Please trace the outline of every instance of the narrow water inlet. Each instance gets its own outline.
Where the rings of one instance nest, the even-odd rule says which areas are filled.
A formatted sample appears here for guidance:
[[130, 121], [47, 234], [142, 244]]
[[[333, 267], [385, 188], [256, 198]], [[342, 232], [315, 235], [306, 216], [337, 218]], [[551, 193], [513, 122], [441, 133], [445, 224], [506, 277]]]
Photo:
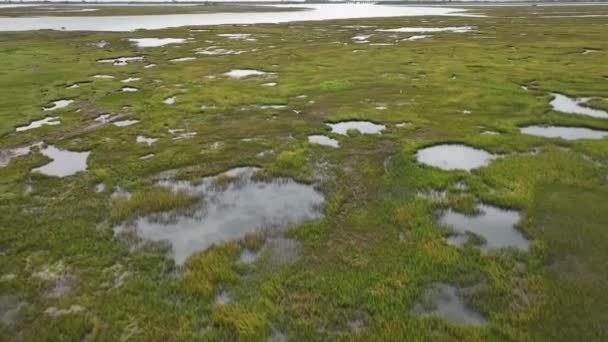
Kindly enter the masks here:
[[562, 94], [556, 93], [552, 93], [553, 98], [550, 104], [555, 111], [572, 114], [584, 115], [597, 118], [608, 118], [608, 112], [603, 110], [591, 108], [584, 105], [592, 99], [589, 97], [584, 97], [572, 98]]

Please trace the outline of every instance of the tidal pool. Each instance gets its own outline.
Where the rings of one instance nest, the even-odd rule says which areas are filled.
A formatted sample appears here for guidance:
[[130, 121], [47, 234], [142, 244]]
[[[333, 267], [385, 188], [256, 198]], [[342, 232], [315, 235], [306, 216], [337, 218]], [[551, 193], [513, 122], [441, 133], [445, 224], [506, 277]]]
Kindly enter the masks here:
[[538, 136], [552, 138], [561, 138], [566, 140], [589, 139], [601, 139], [608, 136], [608, 131], [597, 130], [581, 127], [550, 126], [529, 126], [520, 128], [520, 131], [525, 134]]
[[254, 174], [259, 169], [251, 167], [234, 168], [217, 176], [204, 178], [195, 184], [185, 181], [160, 181], [160, 185], [175, 191], [183, 190], [200, 197], [199, 203], [189, 210], [178, 212], [165, 212], [138, 218], [131, 223], [126, 223], [114, 229], [117, 233], [126, 229], [135, 229], [138, 235], [145, 239], [156, 241], [169, 241], [172, 247], [172, 255], [176, 263], [181, 265], [192, 254], [207, 248], [214, 243], [241, 238], [248, 233], [264, 229], [273, 228], [277, 229], [321, 217], [321, 207], [324, 202], [324, 195], [312, 186], [299, 183], [289, 178], [276, 178], [269, 181], [255, 179]]
[[425, 291], [421, 300], [413, 308], [413, 313], [419, 316], [434, 316], [456, 323], [468, 325], [477, 326], [485, 323], [485, 319], [483, 315], [469, 308], [460, 295], [458, 288], [452, 285], [443, 283], [438, 283], [433, 285]]
[[129, 38], [129, 42], [140, 48], [153, 47], [159, 47], [171, 44], [183, 43], [188, 40], [184, 38]]
[[75, 152], [66, 150], [62, 150], [51, 145], [49, 145], [39, 151], [40, 153], [53, 160], [47, 164], [32, 170], [34, 172], [39, 172], [43, 174], [51, 176], [64, 177], [75, 174], [80, 171], [85, 171], [87, 168], [87, 160], [90, 152]]
[[446, 170], [464, 170], [469, 171], [473, 169], [488, 165], [493, 160], [499, 157], [484, 150], [483, 150], [460, 144], [444, 144], [429, 147], [418, 150], [416, 157], [418, 161], [423, 164], [440, 168]]
[[229, 71], [223, 74], [223, 75], [231, 78], [238, 79], [253, 76], [261, 76], [274, 75], [274, 73], [271, 73], [258, 70], [250, 69], [233, 69]]
[[363, 134], [378, 134], [385, 130], [386, 126], [381, 124], [377, 124], [372, 122], [366, 121], [342, 121], [344, 122], [330, 123], [326, 123], [332, 130], [332, 132], [343, 135], [347, 135], [348, 130], [356, 130]]
[[592, 99], [588, 97], [571, 98], [567, 96], [557, 93], [551, 93], [554, 97], [550, 104], [555, 111], [573, 114], [585, 115], [597, 118], [608, 118], [608, 112], [605, 111], [584, 106], [583, 105]]
[[75, 101], [67, 99], [66, 99], [63, 99], [59, 100], [53, 101], [53, 105], [49, 107], [44, 107], [43, 110], [46, 111], [52, 111], [66, 107]]
[[303, 11], [283, 12], [218, 13], [120, 16], [50, 17], [52, 16], [38, 17], [0, 18], [0, 31], [21, 31], [46, 29], [72, 31], [133, 31], [139, 29], [151, 30], [174, 27], [202, 25], [247, 24], [268, 23], [281, 23], [295, 21], [314, 21], [355, 18], [388, 17], [418, 16], [429, 15], [452, 15], [456, 16], [467, 15], [466, 10], [453, 8], [376, 5], [370, 4], [293, 4], [291, 5], [273, 5], [284, 8], [307, 8]]
[[440, 218], [440, 223], [444, 225], [452, 227], [459, 235], [463, 235], [469, 232], [484, 238], [485, 242], [482, 248], [485, 250], [495, 250], [505, 248], [513, 248], [524, 251], [529, 250], [529, 241], [515, 228], [520, 219], [520, 213], [517, 211], [503, 209], [488, 205], [480, 204], [478, 207], [479, 213], [475, 215], [467, 215], [456, 212], [450, 209], [443, 213]]
[[339, 147], [339, 142], [336, 140], [332, 138], [322, 135], [311, 135], [309, 136], [308, 137], [308, 142], [313, 144], [317, 144], [337, 148]]
[[45, 117], [45, 118], [38, 120], [32, 121], [29, 125], [25, 126], [19, 126], [15, 128], [16, 132], [20, 132], [42, 127], [44, 125], [56, 126], [61, 124], [59, 117]]

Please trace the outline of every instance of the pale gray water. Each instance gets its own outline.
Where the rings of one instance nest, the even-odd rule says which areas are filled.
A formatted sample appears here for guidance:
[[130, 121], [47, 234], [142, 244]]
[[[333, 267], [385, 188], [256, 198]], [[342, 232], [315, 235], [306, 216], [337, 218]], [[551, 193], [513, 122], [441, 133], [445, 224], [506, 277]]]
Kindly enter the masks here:
[[147, 144], [149, 146], [159, 140], [158, 138], [154, 138], [148, 137], [142, 135], [138, 135], [136, 138], [136, 142], [139, 143]]
[[[245, 167], [230, 170], [218, 176], [203, 178], [199, 186], [185, 181], [164, 181], [159, 184], [175, 191], [184, 190], [201, 197], [200, 201], [191, 212], [185, 213], [167, 212], [136, 219], [134, 225], [138, 235], [145, 239], [156, 241], [169, 241], [172, 247], [172, 254], [177, 264], [183, 264], [191, 254], [205, 249], [215, 243], [241, 238], [248, 233], [271, 227], [282, 227], [321, 217], [321, 206], [324, 202], [324, 196], [312, 186], [298, 183], [288, 178], [280, 178], [269, 181], [259, 181], [252, 178], [257, 168]], [[114, 228], [118, 232], [129, 228], [128, 224]]]
[[608, 131], [597, 130], [581, 127], [548, 126], [528, 126], [520, 128], [520, 131], [525, 134], [553, 138], [561, 138], [566, 140], [589, 139], [601, 139], [608, 136]]
[[16, 127], [16, 132], [26, 131], [28, 130], [42, 127], [44, 125], [56, 126], [61, 124], [59, 117], [45, 117], [45, 118], [38, 120], [32, 121], [29, 125]]
[[49, 145], [39, 151], [39, 152], [53, 160], [52, 161], [43, 166], [33, 169], [32, 172], [39, 172], [46, 175], [52, 176], [63, 177], [73, 175], [80, 171], [83, 171], [87, 169], [87, 160], [90, 152], [74, 152], [66, 150], [62, 150], [51, 145]]
[[421, 16], [428, 15], [467, 15], [466, 10], [460, 9], [436, 7], [419, 7], [391, 6], [367, 4], [299, 4], [295, 5], [275, 5], [279, 7], [306, 7], [305, 11], [281, 12], [220, 13], [125, 16], [54, 17], [42, 17], [0, 18], [0, 31], [21, 31], [45, 29], [75, 31], [133, 31], [139, 29], [158, 29], [183, 26], [240, 24], [275, 23], [299, 21], [314, 21], [340, 19], [381, 17]]
[[447, 210], [440, 218], [440, 223], [451, 227], [461, 235], [470, 232], [480, 236], [484, 238], [485, 242], [482, 249], [489, 250], [494, 250], [504, 248], [514, 248], [525, 251], [529, 250], [529, 241], [515, 228], [520, 219], [519, 212], [512, 210], [507, 210], [488, 205], [480, 204], [478, 207], [480, 213], [476, 215], [467, 215], [456, 212], [451, 209]]
[[585, 115], [598, 118], [608, 118], [608, 112], [605, 111], [584, 106], [585, 103], [592, 99], [587, 97], [573, 98], [557, 93], [551, 93], [554, 97], [550, 103], [554, 110], [566, 113], [574, 114]]
[[274, 73], [271, 73], [258, 70], [250, 69], [233, 69], [229, 71], [224, 73], [223, 75], [230, 78], [238, 79], [253, 76], [263, 76], [274, 75]]
[[188, 40], [185, 38], [129, 38], [129, 42], [140, 48], [153, 47], [159, 47], [171, 44], [177, 44], [186, 42]]
[[431, 166], [437, 167], [446, 170], [465, 170], [469, 171], [473, 169], [488, 165], [493, 160], [498, 156], [487, 152], [487, 151], [460, 144], [445, 144], [443, 145], [437, 145], [419, 150], [416, 155], [418, 162]]
[[339, 147], [339, 142], [336, 140], [332, 138], [322, 135], [311, 135], [309, 136], [308, 137], [308, 142], [313, 144], [317, 144], [337, 148]]
[[335, 133], [343, 135], [347, 135], [348, 130], [356, 130], [363, 134], [378, 134], [385, 130], [386, 126], [381, 124], [376, 124], [372, 122], [366, 121], [342, 121], [344, 122], [330, 123], [325, 123], [332, 129], [332, 133]]
[[43, 108], [44, 111], [52, 111], [63, 108], [69, 105], [74, 102], [73, 100], [69, 99], [59, 99], [61, 100], [54, 101], [52, 106]]

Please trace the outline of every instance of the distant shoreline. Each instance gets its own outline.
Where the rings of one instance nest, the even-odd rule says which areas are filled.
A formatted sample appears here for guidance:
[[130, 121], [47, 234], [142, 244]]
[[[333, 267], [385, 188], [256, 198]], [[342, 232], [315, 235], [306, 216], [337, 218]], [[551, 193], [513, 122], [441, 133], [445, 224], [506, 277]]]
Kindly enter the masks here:
[[347, 3], [351, 4], [360, 2], [363, 3], [388, 4], [393, 5], [397, 4], [404, 5], [427, 5], [450, 4], [466, 5], [469, 4], [481, 5], [486, 4], [514, 5], [527, 4], [556, 4], [563, 5], [568, 4], [579, 5], [583, 5], [587, 4], [591, 5], [604, 4], [608, 5], [608, 0], [563, 1], [557, 0], [534, 1], [524, 0], [493, 1], [483, 0], [474, 1], [468, 0], [456, 0], [452, 1], [446, 0], [422, 0], [418, 1], [414, 0], [409, 1], [397, 0], [393, 1], [391, 0], [371, 1], [367, 0], [355, 1], [292, 1], [270, 0], [258, 1], [260, 0], [246, 1], [207, 0], [193, 1], [167, 1], [163, 0], [155, 1], [101, 1], [91, 0], [87, 1], [77, 0], [71, 1], [6, 1], [0, 2], [0, 6], [5, 5], [43, 5], [47, 4], [60, 5], [160, 5], [169, 5], [173, 6], [190, 5], [214, 5], [218, 4], [229, 5], [256, 5], [279, 4], [324, 4], [329, 3], [334, 4]]

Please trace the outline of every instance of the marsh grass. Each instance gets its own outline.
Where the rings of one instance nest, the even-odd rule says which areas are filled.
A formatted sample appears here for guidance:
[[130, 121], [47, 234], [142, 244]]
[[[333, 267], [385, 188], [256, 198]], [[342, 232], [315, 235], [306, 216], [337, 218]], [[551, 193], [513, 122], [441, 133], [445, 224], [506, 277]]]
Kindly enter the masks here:
[[[563, 141], [520, 134], [519, 127], [532, 123], [608, 129], [607, 120], [554, 112], [549, 104], [551, 92], [598, 97], [589, 105], [605, 109], [607, 32], [606, 17], [570, 18], [538, 18], [559, 10], [608, 14], [608, 6], [590, 6], [482, 7], [473, 10], [489, 17], [411, 17], [239, 26], [205, 27], [206, 33], [183, 28], [135, 32], [19, 32], [1, 34], [0, 133], [3, 148], [41, 141], [73, 150], [91, 150], [87, 172], [61, 179], [30, 172], [47, 161], [38, 153], [17, 157], [0, 170], [0, 278], [0, 291], [25, 303], [11, 324], [0, 323], [0, 340], [201, 341], [266, 340], [275, 329], [295, 341], [438, 341], [606, 341], [606, 228], [606, 140]], [[194, 255], [180, 268], [167, 255], [167, 243], [132, 245], [116, 237], [111, 227], [139, 216], [193, 208], [199, 200], [195, 196], [149, 185], [162, 172], [175, 169], [174, 178], [196, 182], [243, 165], [260, 167], [253, 180], [289, 177], [313, 185], [327, 195], [322, 218], [291, 227], [285, 233], [299, 247], [297, 261], [276, 265], [262, 256], [252, 266], [237, 262], [241, 250], [263, 244], [261, 234], [219, 244]], [[531, 250], [484, 253], [473, 236], [463, 248], [450, 247], [444, 239], [452, 232], [437, 223], [438, 211], [450, 208], [471, 213], [476, 201], [522, 211], [518, 227], [531, 241]], [[409, 312], [430, 285], [441, 281], [463, 287], [483, 283], [466, 298], [489, 319], [483, 328], [465, 327], [436, 318], [419, 318]], [[415, 154], [419, 148], [456, 141], [504, 155], [487, 166], [469, 172], [441, 170], [417, 164]], [[376, 28], [464, 26], [477, 26], [471, 34], [437, 33], [430, 38], [387, 46], [358, 46], [366, 52], [352, 53], [354, 34], [374, 34], [374, 41], [392, 41], [410, 36], [374, 32]], [[348, 119], [366, 120], [387, 125], [382, 134], [340, 138], [339, 150], [308, 145], [307, 134], [330, 134], [326, 123]], [[32, 274], [59, 261], [81, 278], [78, 290], [52, 301], [44, 297], [44, 284], [32, 280]], [[142, 54], [126, 40], [135, 37], [192, 37], [192, 43], [145, 50], [146, 60], [158, 67], [145, 69], [138, 62], [119, 67], [94, 62], [112, 56]], [[223, 48], [239, 50], [261, 48], [241, 55], [210, 56], [187, 63], [166, 63], [169, 59], [190, 55], [220, 33], [252, 33], [259, 41], [222, 40]], [[44, 104], [68, 96], [86, 104], [79, 114], [68, 108], [58, 113], [63, 124], [17, 133], [14, 128], [41, 117]], [[216, 76], [236, 67], [275, 71], [277, 87], [261, 87], [262, 79], [235, 81]], [[99, 111], [140, 119], [139, 124], [121, 128], [106, 124], [85, 130]], [[43, 312], [49, 307], [68, 308], [77, 303], [87, 310], [53, 319]], [[138, 93], [117, 93], [126, 77], [140, 77]], [[447, 190], [447, 200], [437, 202], [416, 195], [428, 189]], [[241, 110], [255, 103], [287, 103], [285, 110]], [[119, 184], [133, 193], [133, 197], [110, 200], [110, 189]], [[214, 305], [212, 298], [220, 290], [232, 293], [229, 305]], [[160, 138], [152, 147], [134, 142], [139, 134]], [[114, 289], [121, 272], [103, 272], [117, 265], [130, 274]], [[164, 97], [179, 93], [179, 100], [172, 107], [162, 103]], [[181, 140], [169, 128], [198, 133]], [[235, 180], [219, 177], [216, 185], [220, 190]], [[348, 323], [361, 318], [365, 325], [354, 332]], [[78, 89], [65, 89], [66, 83], [89, 81]], [[103, 49], [89, 45], [102, 39], [111, 44]], [[103, 181], [107, 190], [97, 194], [93, 187]], [[584, 48], [601, 49], [602, 53], [581, 54]], [[111, 74], [115, 79], [94, 79], [94, 74]], [[142, 162], [138, 157], [154, 152], [155, 157]], [[479, 134], [488, 129], [500, 131], [500, 135]], [[343, 28], [352, 25], [371, 25], [375, 28]], [[390, 124], [398, 122], [411, 123], [400, 129]], [[188, 5], [174, 10], [192, 11]], [[102, 13], [119, 13], [113, 7]]]
[[199, 196], [184, 190], [175, 191], [159, 186], [155, 186], [146, 190], [136, 191], [130, 196], [120, 196], [112, 199], [112, 207], [110, 215], [113, 222], [120, 222], [133, 217], [164, 211], [187, 208], [200, 200]]
[[183, 270], [182, 288], [190, 295], [207, 299], [214, 295], [218, 285], [222, 284], [227, 286], [235, 284], [239, 280], [239, 275], [234, 268], [234, 263], [240, 250], [239, 245], [235, 242], [228, 242], [222, 245], [214, 245], [206, 250], [193, 255], [189, 257], [184, 265]]

